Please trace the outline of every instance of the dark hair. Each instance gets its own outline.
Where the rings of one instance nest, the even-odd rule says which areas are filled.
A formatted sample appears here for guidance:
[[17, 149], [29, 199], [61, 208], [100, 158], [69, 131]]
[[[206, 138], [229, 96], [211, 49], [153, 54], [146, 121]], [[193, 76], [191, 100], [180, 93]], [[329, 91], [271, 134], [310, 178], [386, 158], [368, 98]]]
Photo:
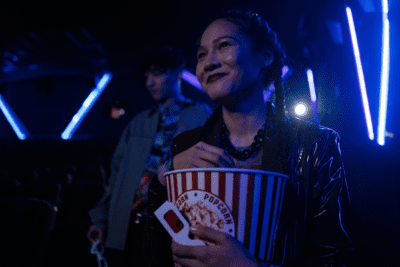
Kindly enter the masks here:
[[184, 66], [186, 62], [181, 50], [176, 48], [174, 48], [167, 46], [163, 46], [152, 50], [143, 58], [141, 66], [141, 70], [142, 74], [150, 70], [150, 68], [153, 64], [159, 72], [164, 73], [169, 69], [176, 70], [181, 70]]
[[268, 73], [264, 82], [264, 88], [267, 88], [273, 81], [275, 89], [275, 116], [272, 116], [273, 122], [277, 126], [275, 131], [274, 129], [274, 137], [277, 142], [280, 160], [281, 166], [281, 171], [287, 173], [287, 164], [285, 163], [288, 151], [286, 146], [287, 141], [284, 135], [288, 133], [285, 129], [286, 122], [285, 124], [286, 115], [284, 101], [284, 91], [282, 79], [282, 71], [285, 54], [278, 40], [277, 35], [270, 27], [266, 21], [261, 18], [257, 13], [253, 13], [249, 11], [236, 10], [226, 11], [216, 16], [213, 21], [220, 19], [223, 19], [236, 25], [253, 41], [254, 49], [261, 51], [267, 48], [274, 54], [274, 61], [268, 68]]

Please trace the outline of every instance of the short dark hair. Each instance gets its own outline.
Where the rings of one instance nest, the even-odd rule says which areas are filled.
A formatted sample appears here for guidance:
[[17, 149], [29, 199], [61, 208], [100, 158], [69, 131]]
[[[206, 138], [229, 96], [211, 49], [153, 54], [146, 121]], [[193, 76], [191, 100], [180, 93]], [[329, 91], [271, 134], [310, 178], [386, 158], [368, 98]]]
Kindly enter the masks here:
[[166, 73], [167, 69], [178, 70], [182, 70], [186, 62], [181, 49], [175, 48], [168, 46], [163, 46], [152, 50], [144, 56], [141, 66], [141, 70], [142, 74], [150, 70], [150, 67], [154, 65], [160, 73]]

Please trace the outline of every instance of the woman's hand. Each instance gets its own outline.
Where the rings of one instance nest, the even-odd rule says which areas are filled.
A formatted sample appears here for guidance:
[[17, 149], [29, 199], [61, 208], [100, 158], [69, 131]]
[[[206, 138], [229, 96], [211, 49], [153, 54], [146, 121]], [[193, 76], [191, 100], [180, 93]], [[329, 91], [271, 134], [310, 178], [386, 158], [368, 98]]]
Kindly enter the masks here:
[[184, 267], [189, 266], [214, 266], [221, 267], [225, 266], [234, 267], [253, 267], [257, 266], [256, 260], [244, 246], [237, 239], [226, 233], [206, 227], [195, 226], [190, 228], [191, 233], [210, 244], [206, 246], [188, 246], [182, 245], [173, 241], [171, 247], [174, 261], [176, 265]]
[[162, 165], [160, 165], [157, 171], [157, 176], [160, 183], [164, 186], [166, 186], [166, 177], [165, 179], [164, 174], [166, 171], [167, 166], [166, 168], [166, 166], [167, 162], [166, 162]]
[[203, 142], [199, 142], [187, 150], [177, 155], [173, 159], [173, 168], [176, 170], [180, 169], [199, 168], [207, 168], [218, 167], [235, 168], [235, 164], [233, 159], [229, 156], [227, 152], [220, 148], [207, 144]]

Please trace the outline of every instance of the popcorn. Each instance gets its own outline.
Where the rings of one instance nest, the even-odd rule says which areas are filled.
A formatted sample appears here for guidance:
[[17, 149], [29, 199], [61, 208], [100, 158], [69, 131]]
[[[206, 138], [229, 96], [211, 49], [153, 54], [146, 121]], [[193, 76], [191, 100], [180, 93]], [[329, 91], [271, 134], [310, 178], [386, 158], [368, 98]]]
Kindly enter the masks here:
[[214, 229], [219, 230], [223, 230], [225, 223], [223, 219], [219, 217], [217, 213], [211, 209], [202, 201], [197, 201], [196, 203], [192, 204], [185, 202], [182, 208], [182, 210], [187, 217], [191, 225], [196, 225], [205, 226]]

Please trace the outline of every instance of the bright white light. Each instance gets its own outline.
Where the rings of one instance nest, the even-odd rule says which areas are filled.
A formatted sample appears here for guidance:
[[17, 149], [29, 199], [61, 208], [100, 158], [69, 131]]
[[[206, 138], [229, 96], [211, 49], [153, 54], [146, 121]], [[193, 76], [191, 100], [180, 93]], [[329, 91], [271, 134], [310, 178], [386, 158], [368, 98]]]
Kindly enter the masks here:
[[382, 146], [385, 144], [386, 123], [387, 111], [387, 107], [389, 83], [389, 74], [390, 56], [389, 33], [389, 22], [387, 14], [388, 10], [387, 1], [383, 0], [383, 37], [382, 65], [381, 74], [380, 97], [379, 117], [378, 128], [378, 144]]
[[66, 140], [71, 138], [74, 133], [89, 111], [102, 92], [108, 84], [112, 77], [112, 74], [107, 73], [103, 75], [103, 76], [100, 80], [97, 85], [92, 91], [87, 98], [83, 103], [81, 107], [72, 119], [72, 120], [61, 135], [62, 139]]
[[346, 11], [350, 30], [353, 49], [356, 65], [360, 90], [363, 106], [368, 133], [370, 140], [374, 140], [374, 135], [371, 116], [365, 81], [361, 60], [359, 48], [355, 29], [354, 22], [351, 10], [349, 7], [346, 7]]
[[297, 104], [296, 105], [294, 109], [295, 113], [295, 114], [299, 116], [303, 116], [306, 115], [307, 111], [307, 106], [303, 103], [299, 103]]
[[29, 133], [13, 111], [4, 98], [0, 93], [0, 108], [8, 121], [19, 139], [24, 141]]
[[383, 14], [386, 14], [387, 15], [389, 10], [388, 5], [388, 1], [386, 0], [382, 0]]

